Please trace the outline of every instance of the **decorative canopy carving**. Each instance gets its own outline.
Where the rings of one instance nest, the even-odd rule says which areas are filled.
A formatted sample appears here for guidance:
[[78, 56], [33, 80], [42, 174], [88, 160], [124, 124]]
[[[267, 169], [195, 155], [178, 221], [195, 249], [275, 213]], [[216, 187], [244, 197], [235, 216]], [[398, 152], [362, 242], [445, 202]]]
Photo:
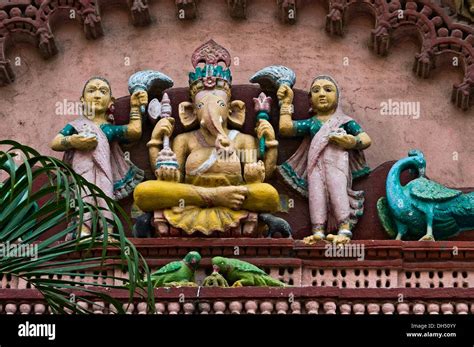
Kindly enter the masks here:
[[[464, 71], [464, 76], [461, 82], [453, 85], [452, 102], [462, 109], [467, 110], [474, 102], [474, 27], [459, 21], [448, 14], [451, 10], [432, 1], [420, 0], [408, 1], [398, 0], [328, 0], [328, 14], [326, 18], [326, 30], [329, 34], [343, 36], [348, 17], [367, 11], [375, 16], [375, 27], [371, 33], [371, 46], [375, 53], [383, 56], [388, 54], [392, 42], [397, 40], [397, 33], [411, 34], [419, 37], [421, 42], [421, 51], [415, 56], [414, 71], [419, 77], [428, 78], [435, 65], [436, 58], [444, 53], [457, 56]], [[15, 77], [11, 62], [6, 58], [5, 50], [13, 42], [12, 37], [16, 34], [27, 34], [46, 59], [54, 56], [58, 51], [49, 23], [51, 16], [59, 9], [74, 10], [81, 21], [87, 38], [94, 39], [103, 35], [102, 25], [97, 0], [10, 0], [0, 2], [0, 85], [12, 83]], [[137, 26], [149, 25], [151, 18], [147, 0], [127, 0], [133, 24]], [[281, 21], [291, 24], [296, 23], [296, 13], [298, 2], [294, 0], [278, 0], [277, 4]], [[175, 0], [179, 19], [192, 19], [197, 17], [197, 0]], [[245, 0], [226, 0], [232, 18], [247, 18], [246, 9], [249, 3]]]
[[419, 77], [428, 78], [431, 71], [435, 66], [435, 57], [444, 54], [454, 54], [463, 62], [464, 74], [463, 82], [453, 85], [452, 102], [465, 111], [474, 103], [474, 27], [456, 22], [452, 17], [448, 16], [446, 9], [435, 3], [429, 3], [424, 1], [374, 0], [356, 1], [332, 0], [329, 4], [329, 13], [326, 18], [326, 32], [335, 35], [342, 35], [345, 21], [353, 9], [368, 11], [374, 15], [376, 23], [371, 33], [371, 46], [376, 54], [384, 56], [388, 54], [391, 42], [396, 40], [396, 31], [403, 31], [408, 34], [417, 34], [421, 42], [421, 52], [415, 55], [414, 71]]

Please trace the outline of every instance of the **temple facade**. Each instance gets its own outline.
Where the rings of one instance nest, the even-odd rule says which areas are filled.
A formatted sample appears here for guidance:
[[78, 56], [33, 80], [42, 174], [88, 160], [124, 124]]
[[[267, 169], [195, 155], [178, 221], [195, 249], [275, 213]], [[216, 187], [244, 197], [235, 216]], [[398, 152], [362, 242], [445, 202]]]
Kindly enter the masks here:
[[[136, 227], [124, 225], [126, 235], [146, 261], [152, 272], [195, 251], [203, 257], [195, 271], [194, 286], [156, 287], [154, 312], [139, 296], [130, 305], [127, 292], [113, 289], [107, 292], [122, 303], [129, 314], [474, 314], [474, 146], [471, 139], [474, 96], [474, 25], [470, 5], [446, 1], [351, 0], [347, 1], [248, 0], [156, 2], [139, 0], [120, 3], [101, 1], [18, 0], [0, 2], [0, 139], [11, 139], [33, 147], [43, 154], [63, 158], [59, 151], [72, 150], [66, 138], [82, 132], [64, 127], [78, 117], [82, 85], [84, 99], [90, 76], [103, 76], [114, 98], [112, 125], [127, 127], [122, 135], [104, 133], [109, 141], [118, 138], [127, 163], [121, 177], [124, 181], [131, 169], [139, 179], [125, 186], [117, 199]], [[6, 273], [0, 275], [0, 314], [47, 314], [52, 311], [40, 293], [26, 281]], [[215, 257], [235, 258], [250, 263], [284, 285], [236, 285], [232, 288], [202, 285], [217, 271]], [[140, 94], [130, 86], [129, 77], [140, 70], [159, 70], [174, 80], [156, 93], [149, 89], [147, 102], [160, 98], [159, 119], [139, 114]], [[335, 128], [344, 130], [338, 146], [347, 152], [329, 154], [327, 140], [317, 141], [317, 133], [325, 130], [323, 103], [331, 104], [331, 91], [334, 95]], [[214, 147], [231, 157], [236, 150], [260, 151], [254, 165], [222, 168], [201, 152]], [[121, 267], [93, 268], [76, 275], [84, 282], [115, 284], [111, 276], [126, 276]], [[255, 73], [275, 65], [288, 67], [297, 79], [283, 82]], [[77, 303], [97, 314], [114, 314], [116, 309], [90, 294], [83, 295], [90, 300]], [[296, 161], [304, 136], [309, 137], [305, 160]], [[219, 118], [223, 129], [200, 133], [201, 129], [221, 128], [205, 115], [208, 106], [210, 117]], [[313, 191], [326, 186], [324, 204]], [[207, 105], [208, 101], [226, 108], [223, 114]], [[133, 138], [132, 122], [141, 129], [139, 138]], [[312, 158], [326, 158], [323, 167], [311, 162]], [[422, 163], [406, 165], [401, 162], [412, 158]], [[327, 129], [329, 136], [339, 136], [338, 130]], [[339, 179], [336, 172], [346, 170], [349, 174]], [[213, 189], [239, 187], [222, 193]], [[266, 88], [269, 78], [278, 88]], [[318, 186], [313, 174], [324, 177]], [[336, 187], [342, 183], [344, 200]], [[172, 198], [183, 198], [185, 208]], [[179, 172], [169, 176], [174, 164]], [[309, 165], [299, 172], [300, 162]], [[346, 167], [337, 158], [346, 158]], [[235, 197], [237, 207], [229, 204]]]

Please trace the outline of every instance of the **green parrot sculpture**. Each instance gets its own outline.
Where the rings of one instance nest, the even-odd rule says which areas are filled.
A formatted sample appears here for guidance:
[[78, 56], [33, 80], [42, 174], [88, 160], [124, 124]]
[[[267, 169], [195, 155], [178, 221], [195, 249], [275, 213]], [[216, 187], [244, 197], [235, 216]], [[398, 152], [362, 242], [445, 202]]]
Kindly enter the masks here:
[[185, 256], [183, 260], [170, 262], [153, 273], [150, 276], [154, 287], [165, 287], [188, 286], [197, 286], [194, 279], [194, 274], [201, 260], [201, 256], [198, 252], [192, 251]]
[[251, 286], [269, 286], [284, 287], [286, 284], [271, 277], [262, 270], [254, 265], [244, 261], [222, 257], [213, 257], [212, 262], [214, 272], [220, 272], [230, 284], [232, 282], [232, 287]]
[[[423, 153], [418, 150], [410, 150], [407, 157], [396, 162], [388, 173], [386, 184], [386, 198], [380, 198], [377, 204], [378, 214], [384, 228], [390, 236], [400, 240], [404, 238], [413, 240], [420, 238], [420, 241], [433, 241], [437, 239], [444, 239], [455, 236], [461, 232], [474, 229], [474, 192], [464, 194], [460, 191], [448, 188], [425, 177], [426, 162]], [[408, 169], [416, 171], [419, 177], [403, 186], [400, 181], [400, 176], [403, 171]]]

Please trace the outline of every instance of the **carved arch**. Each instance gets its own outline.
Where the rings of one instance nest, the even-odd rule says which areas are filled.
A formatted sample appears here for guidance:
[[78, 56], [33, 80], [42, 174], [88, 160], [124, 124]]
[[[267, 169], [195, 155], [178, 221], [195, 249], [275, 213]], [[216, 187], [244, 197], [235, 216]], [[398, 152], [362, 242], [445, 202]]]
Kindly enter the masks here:
[[[343, 36], [349, 14], [359, 9], [374, 16], [375, 26], [371, 33], [371, 48], [377, 55], [387, 56], [392, 42], [397, 40], [397, 32], [404, 31], [411, 33], [418, 33], [421, 43], [420, 53], [415, 54], [414, 71], [419, 77], [428, 78], [435, 67], [435, 57], [448, 53], [455, 54], [460, 57], [464, 74], [462, 82], [453, 85], [451, 99], [460, 109], [467, 110], [474, 102], [474, 27], [457, 21], [449, 15], [447, 8], [428, 0], [328, 0], [328, 12], [325, 25], [326, 31], [332, 35]], [[12, 83], [15, 78], [11, 63], [5, 56], [5, 50], [15, 32], [29, 35], [44, 57], [49, 58], [57, 53], [57, 47], [49, 25], [50, 16], [59, 8], [75, 9], [80, 16], [86, 37], [93, 39], [103, 35], [100, 15], [97, 0], [13, 0], [0, 4], [0, 85]], [[135, 25], [147, 25], [151, 21], [147, 0], [126, 0], [132, 14], [132, 20]], [[298, 0], [276, 0], [281, 19], [284, 23], [295, 24]], [[197, 17], [197, 0], [175, 0], [179, 19], [192, 19]], [[248, 4], [247, 0], [226, 0], [231, 17], [240, 19], [248, 17], [246, 11]]]

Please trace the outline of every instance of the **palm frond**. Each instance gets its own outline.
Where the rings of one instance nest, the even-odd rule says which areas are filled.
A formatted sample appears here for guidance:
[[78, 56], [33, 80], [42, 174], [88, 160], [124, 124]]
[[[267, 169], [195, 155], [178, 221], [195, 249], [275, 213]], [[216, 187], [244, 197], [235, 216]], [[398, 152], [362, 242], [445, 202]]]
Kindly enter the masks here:
[[[14, 256], [0, 256], [0, 274], [8, 274], [24, 279], [41, 292], [53, 312], [62, 313], [68, 310], [77, 313], [91, 312], [77, 305], [78, 300], [88, 302], [86, 297], [78, 296], [71, 302], [71, 290], [91, 294], [114, 307], [118, 313], [124, 313], [122, 303], [107, 294], [108, 289], [128, 289], [130, 302], [136, 295], [143, 297], [150, 307], [154, 306], [153, 288], [149, 285], [144, 288], [142, 278], [149, 277], [149, 270], [145, 260], [125, 235], [125, 229], [121, 219], [130, 224], [130, 219], [121, 207], [96, 186], [92, 184], [76, 173], [66, 164], [56, 158], [42, 155], [33, 149], [14, 141], [6, 140], [0, 142], [0, 148], [9, 147], [0, 152], [0, 171], [6, 178], [0, 184], [0, 244], [17, 247], [31, 247], [36, 251], [33, 258]], [[83, 224], [86, 213], [90, 216], [91, 238], [75, 238], [65, 242], [66, 236]], [[114, 231], [113, 236], [118, 242], [109, 242], [110, 232], [106, 226], [112, 226]], [[113, 269], [119, 268], [129, 276], [116, 276]], [[99, 269], [101, 273], [111, 270], [112, 275], [87, 273]], [[108, 219], [104, 213], [107, 209], [112, 212], [112, 217]], [[99, 242], [98, 237], [101, 230], [106, 234]], [[99, 200], [105, 202], [106, 207], [98, 207]], [[91, 282], [81, 281], [81, 277], [87, 277]]]

